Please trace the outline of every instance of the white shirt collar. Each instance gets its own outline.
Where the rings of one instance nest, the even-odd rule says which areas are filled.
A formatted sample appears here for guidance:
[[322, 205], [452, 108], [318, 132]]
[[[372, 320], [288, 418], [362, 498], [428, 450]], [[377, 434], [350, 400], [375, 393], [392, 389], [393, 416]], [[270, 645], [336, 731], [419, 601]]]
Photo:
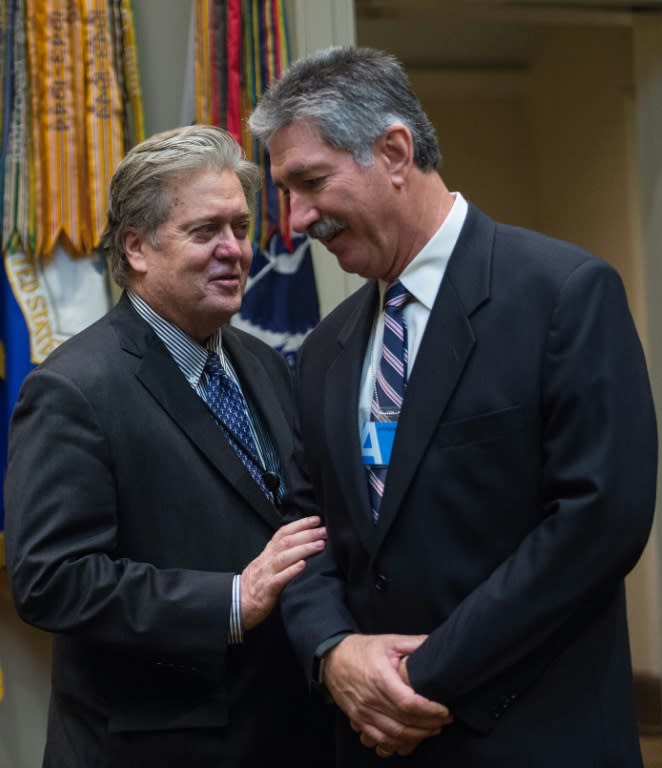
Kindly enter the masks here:
[[[433, 305], [449, 260], [457, 242], [468, 211], [468, 204], [460, 192], [453, 192], [454, 202], [448, 214], [437, 231], [410, 263], [404, 269], [399, 279], [416, 300], [422, 304], [430, 311]], [[379, 283], [381, 307], [387, 284], [380, 279]]]

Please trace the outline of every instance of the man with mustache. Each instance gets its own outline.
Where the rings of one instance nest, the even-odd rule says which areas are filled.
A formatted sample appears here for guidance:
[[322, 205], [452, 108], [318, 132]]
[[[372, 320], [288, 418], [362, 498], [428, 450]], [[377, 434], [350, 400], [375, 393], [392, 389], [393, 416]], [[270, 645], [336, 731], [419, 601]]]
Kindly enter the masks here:
[[56, 634], [45, 767], [216, 768], [263, 765], [304, 768], [327, 763], [332, 751], [274, 607], [284, 585], [305, 567], [306, 558], [324, 549], [326, 533], [315, 515], [281, 527], [280, 499], [289, 482], [284, 461], [292, 449], [290, 376], [283, 358], [258, 340], [230, 327], [227, 321], [239, 310], [251, 261], [250, 220], [260, 175], [228, 133], [209, 126], [192, 126], [156, 135], [129, 151], [113, 176], [105, 240], [115, 279], [125, 290], [117, 306], [104, 318], [62, 346], [26, 379], [13, 417], [6, 484], [6, 544], [11, 587], [19, 614], [28, 622]]
[[322, 514], [329, 533], [329, 547], [286, 587], [281, 604], [287, 628], [310, 679], [324, 685], [337, 705], [338, 766], [372, 766], [385, 757], [428, 768], [640, 766], [627, 633], [623, 579], [639, 557], [648, 536], [654, 508], [657, 455], [656, 425], [646, 367], [619, 275], [609, 265], [577, 247], [495, 222], [446, 186], [437, 171], [440, 156], [436, 135], [397, 60], [372, 49], [336, 48], [297, 62], [263, 97], [249, 122], [254, 133], [268, 144], [273, 178], [289, 195], [293, 228], [320, 238], [345, 270], [369, 280], [325, 319], [306, 341], [298, 364], [298, 419], [295, 481], [284, 506], [293, 515]]

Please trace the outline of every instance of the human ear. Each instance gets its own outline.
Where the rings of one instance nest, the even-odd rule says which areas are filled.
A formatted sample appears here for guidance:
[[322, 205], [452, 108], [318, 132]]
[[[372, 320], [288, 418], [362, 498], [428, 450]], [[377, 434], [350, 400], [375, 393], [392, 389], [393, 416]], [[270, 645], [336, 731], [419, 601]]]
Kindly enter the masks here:
[[144, 247], [145, 237], [135, 230], [131, 229], [126, 229], [122, 235], [122, 243], [127, 260], [133, 271], [139, 273], [145, 273], [147, 270], [147, 266]]
[[403, 186], [413, 165], [413, 140], [410, 130], [402, 124], [397, 123], [388, 127], [379, 140], [379, 146], [378, 150], [386, 165], [387, 170], [394, 185], [399, 188]]

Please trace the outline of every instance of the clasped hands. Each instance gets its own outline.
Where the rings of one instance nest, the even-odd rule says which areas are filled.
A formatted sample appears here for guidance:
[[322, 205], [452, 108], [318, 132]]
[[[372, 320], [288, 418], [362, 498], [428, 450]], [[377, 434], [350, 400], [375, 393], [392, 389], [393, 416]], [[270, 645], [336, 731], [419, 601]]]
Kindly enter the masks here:
[[447, 707], [417, 694], [409, 684], [406, 660], [426, 639], [426, 635], [367, 635], [353, 634], [345, 638], [326, 655], [324, 670], [324, 683], [336, 703], [346, 714], [354, 731], [358, 733], [362, 744], [372, 749], [381, 757], [388, 757], [396, 753], [402, 756], [408, 755], [425, 739], [439, 734], [453, 719]]
[[[439, 734], [454, 719], [446, 706], [417, 694], [410, 686], [406, 664], [407, 658], [427, 639], [427, 635], [366, 635], [354, 634], [346, 637], [326, 655], [324, 682], [335, 702], [345, 713], [364, 746], [375, 750], [378, 756], [408, 755], [425, 739]], [[241, 573], [241, 613], [243, 629], [250, 629], [262, 621], [271, 612], [284, 586], [305, 568], [305, 559], [324, 550], [328, 533], [317, 516], [298, 520], [279, 529], [261, 552]]]

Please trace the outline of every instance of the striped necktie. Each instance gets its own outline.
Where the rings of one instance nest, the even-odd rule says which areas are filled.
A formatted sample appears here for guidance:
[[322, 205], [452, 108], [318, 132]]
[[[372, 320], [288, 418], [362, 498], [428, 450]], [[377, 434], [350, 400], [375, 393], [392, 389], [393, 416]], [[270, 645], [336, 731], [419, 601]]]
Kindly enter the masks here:
[[264, 472], [250, 425], [247, 404], [238, 386], [225, 371], [217, 354], [209, 351], [205, 367], [208, 378], [207, 405], [223, 429], [230, 444], [252, 477], [269, 500], [273, 501], [274, 497], [265, 483]]
[[[384, 327], [382, 351], [376, 376], [371, 407], [371, 417], [373, 421], [398, 421], [405, 393], [407, 373], [407, 330], [403, 312], [404, 305], [411, 299], [411, 293], [397, 280], [387, 288], [384, 299]], [[376, 524], [379, 518], [379, 511], [384, 489], [388, 467], [376, 466], [368, 468], [368, 482], [372, 521]]]

